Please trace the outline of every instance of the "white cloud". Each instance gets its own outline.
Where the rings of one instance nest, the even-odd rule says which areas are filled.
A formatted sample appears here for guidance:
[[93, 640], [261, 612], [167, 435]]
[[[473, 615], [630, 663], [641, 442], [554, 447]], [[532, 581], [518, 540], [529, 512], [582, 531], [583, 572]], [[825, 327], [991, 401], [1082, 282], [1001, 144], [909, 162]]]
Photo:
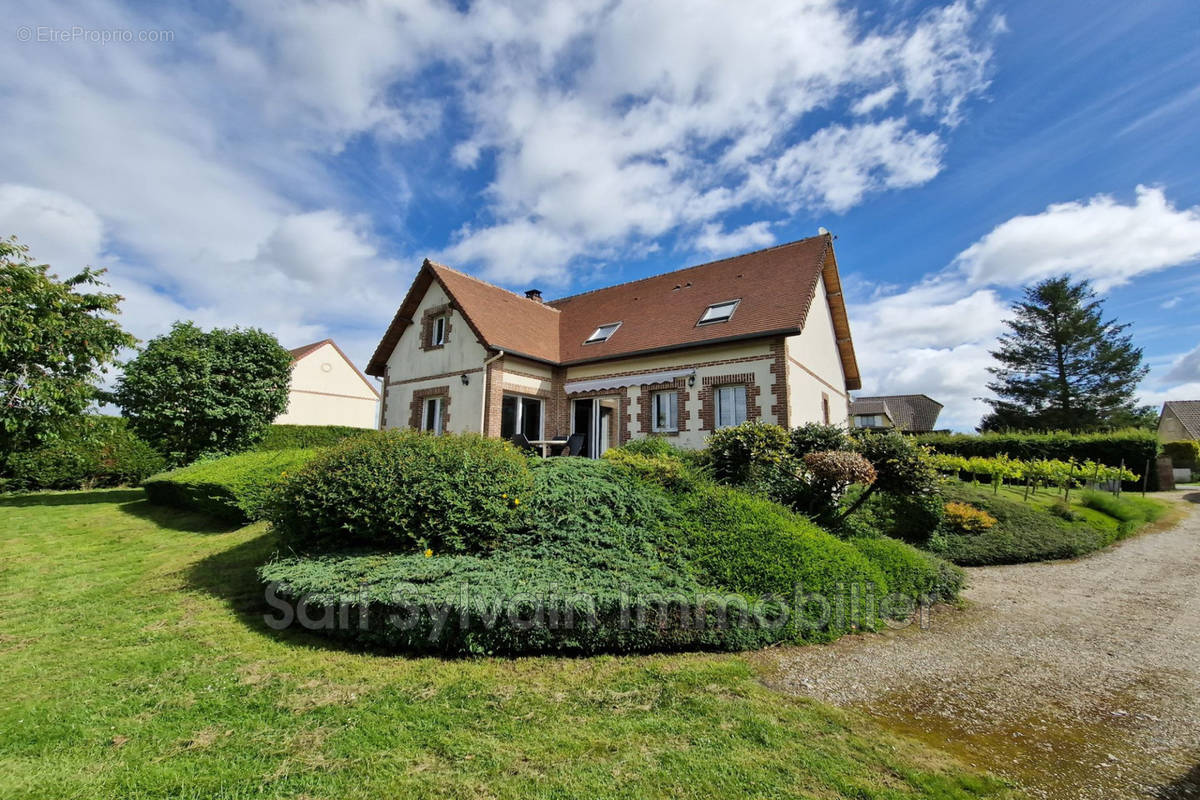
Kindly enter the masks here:
[[941, 169], [942, 142], [935, 133], [920, 134], [907, 128], [902, 120], [890, 119], [877, 123], [846, 127], [836, 125], [823, 129], [809, 139], [784, 151], [775, 164], [773, 180], [779, 187], [794, 186], [809, 203], [842, 212], [859, 203], [868, 192], [917, 186], [933, 178]]
[[906, 290], [888, 292], [849, 309], [857, 357], [865, 380], [861, 395], [923, 393], [946, 405], [939, 419], [939, 427], [972, 430], [987, 407], [975, 398], [985, 394], [992, 349], [1008, 312], [1007, 306], [992, 289], [965, 291], [961, 281], [937, 279], [927, 281]]
[[1181, 357], [1173, 363], [1170, 369], [1163, 377], [1163, 382], [1186, 383], [1200, 383], [1200, 346], [1197, 347]]
[[696, 250], [717, 256], [741, 253], [768, 246], [776, 240], [770, 229], [770, 222], [759, 221], [728, 231], [716, 224], [705, 225], [692, 243]]
[[887, 106], [899, 91], [899, 86], [892, 84], [869, 94], [861, 98], [852, 105], [852, 113], [856, 115], [866, 115], [873, 111]]
[[955, 262], [972, 283], [1014, 286], [1062, 273], [1093, 280], [1100, 291], [1127, 283], [1136, 276], [1200, 259], [1200, 207], [1178, 210], [1167, 200], [1163, 189], [1138, 185], [1134, 204], [1123, 205], [1110, 195], [1098, 195], [1087, 200], [1050, 205], [1040, 214], [1014, 217], [1001, 224], [957, 256]]
[[31, 255], [37, 263], [49, 263], [59, 275], [65, 277], [88, 265], [98, 266], [103, 240], [103, 225], [98, 215], [89, 207], [62, 193], [14, 184], [0, 184], [0, 237], [19, 232], [21, 242], [31, 248]]

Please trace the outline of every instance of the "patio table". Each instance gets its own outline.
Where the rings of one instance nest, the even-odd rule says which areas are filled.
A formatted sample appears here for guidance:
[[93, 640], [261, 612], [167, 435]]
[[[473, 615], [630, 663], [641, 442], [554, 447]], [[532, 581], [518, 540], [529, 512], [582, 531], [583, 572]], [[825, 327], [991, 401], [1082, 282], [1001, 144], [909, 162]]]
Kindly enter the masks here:
[[566, 437], [560, 439], [530, 440], [530, 444], [540, 449], [543, 458], [548, 457], [550, 447], [565, 447], [567, 443]]

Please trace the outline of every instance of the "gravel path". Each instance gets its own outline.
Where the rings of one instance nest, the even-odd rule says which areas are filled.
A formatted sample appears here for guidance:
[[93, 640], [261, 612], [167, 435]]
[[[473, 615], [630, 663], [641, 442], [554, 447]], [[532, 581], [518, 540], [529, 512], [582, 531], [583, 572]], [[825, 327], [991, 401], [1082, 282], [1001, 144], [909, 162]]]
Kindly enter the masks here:
[[1170, 529], [1145, 534], [1088, 557], [1071, 561], [970, 569], [966, 609], [936, 609], [926, 627], [844, 638], [831, 645], [773, 650], [760, 655], [769, 683], [779, 689], [866, 711], [888, 726], [955, 752], [969, 762], [1010, 778], [1028, 789], [1030, 796], [1055, 798], [1200, 797], [1200, 604], [1200, 504], [1200, 491], [1160, 494], [1186, 506], [1190, 516]]

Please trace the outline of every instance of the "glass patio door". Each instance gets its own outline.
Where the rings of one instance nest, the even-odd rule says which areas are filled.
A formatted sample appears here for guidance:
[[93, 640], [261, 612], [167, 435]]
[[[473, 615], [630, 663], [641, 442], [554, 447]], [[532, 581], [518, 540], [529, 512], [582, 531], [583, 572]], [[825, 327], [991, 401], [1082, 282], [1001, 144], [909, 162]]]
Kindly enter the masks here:
[[592, 458], [598, 458], [606, 451], [616, 445], [619, 432], [619, 421], [618, 417], [619, 399], [614, 397], [574, 399], [572, 409], [572, 433], [582, 433], [585, 438], [582, 454]]

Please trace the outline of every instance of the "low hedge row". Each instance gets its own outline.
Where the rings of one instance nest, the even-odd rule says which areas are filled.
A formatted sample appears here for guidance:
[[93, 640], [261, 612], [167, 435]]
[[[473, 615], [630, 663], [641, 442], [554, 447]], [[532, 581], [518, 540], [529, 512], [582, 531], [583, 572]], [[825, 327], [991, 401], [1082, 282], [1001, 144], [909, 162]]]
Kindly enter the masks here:
[[319, 454], [319, 449], [291, 449], [247, 453], [199, 461], [188, 466], [154, 475], [144, 481], [142, 485], [152, 503], [197, 510], [231, 522], [245, 522], [264, 518], [277, 497], [281, 485], [288, 473], [297, 471]]
[[[930, 539], [928, 546], [931, 551], [959, 565], [970, 566], [1019, 563], [1077, 557], [1103, 548], [1135, 531], [1140, 524], [1154, 516], [1160, 508], [1154, 502], [1131, 498], [1119, 499], [1095, 492], [1097, 508], [1101, 513], [1088, 520], [1075, 513], [1070, 520], [1036, 505], [991, 494], [991, 490], [953, 481], [942, 487], [946, 500], [970, 504], [995, 517], [997, 522], [985, 531], [966, 533], [940, 532]], [[1106, 496], [1119, 505], [1123, 519], [1112, 516], [1100, 506], [1106, 504]]]
[[346, 439], [370, 433], [371, 429], [344, 426], [271, 424], [264, 437], [253, 449], [259, 451], [314, 448], [333, 446]]
[[83, 415], [66, 424], [55, 440], [34, 450], [12, 454], [7, 458], [6, 474], [0, 476], [0, 490], [85, 489], [134, 484], [164, 468], [164, 459], [150, 446], [130, 431], [124, 418], [99, 415]]
[[1125, 466], [1136, 474], [1136, 480], [1126, 483], [1127, 490], [1139, 487], [1148, 461], [1150, 466], [1148, 489], [1158, 490], [1157, 472], [1154, 467], [1159, 444], [1155, 432], [1141, 429], [1131, 429], [1106, 433], [1075, 434], [1066, 432], [1038, 433], [932, 434], [920, 434], [916, 440], [940, 453], [971, 457], [991, 457], [1002, 455], [1028, 461], [1042, 459], [1092, 461], [1111, 466]]
[[[758, 597], [706, 588], [685, 573], [662, 566], [648, 572], [643, 563], [616, 563], [603, 570], [558, 559], [533, 558], [508, 552], [487, 557], [447, 556], [436, 558], [392, 553], [388, 554], [335, 554], [277, 559], [261, 567], [258, 573], [267, 586], [274, 627], [307, 630], [381, 650], [452, 655], [584, 654], [708, 649], [733, 651], [763, 647], [773, 643], [828, 640], [853, 627], [870, 627], [877, 623], [875, 599], [845, 587], [829, 597]], [[911, 601], [884, 599], [896, 609], [911, 610]]]

